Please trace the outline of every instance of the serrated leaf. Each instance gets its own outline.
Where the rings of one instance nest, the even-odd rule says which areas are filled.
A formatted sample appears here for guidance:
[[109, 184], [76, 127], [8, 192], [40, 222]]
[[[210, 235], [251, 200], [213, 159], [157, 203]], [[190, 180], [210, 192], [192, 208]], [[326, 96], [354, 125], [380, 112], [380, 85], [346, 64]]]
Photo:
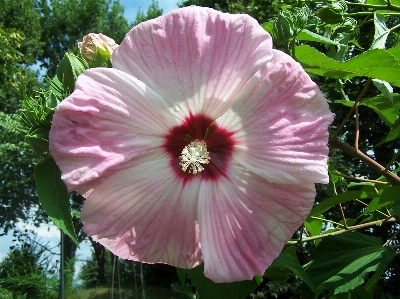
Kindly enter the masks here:
[[64, 88], [71, 92], [75, 89], [75, 82], [77, 78], [87, 67], [87, 63], [82, 59], [78, 57], [71, 53], [66, 53], [63, 58], [60, 62], [57, 68], [56, 73], [58, 80], [63, 84]]
[[323, 285], [328, 289], [334, 291], [334, 295], [352, 290], [364, 282], [364, 276], [368, 273], [374, 271], [379, 271], [386, 266], [395, 255], [395, 251], [391, 248], [382, 246], [382, 239], [364, 235], [357, 232], [348, 232], [339, 235], [329, 236], [323, 239], [312, 254], [313, 262], [307, 271], [309, 276], [313, 281], [315, 285]]
[[375, 28], [374, 39], [371, 46], [371, 49], [375, 49], [379, 48], [384, 49], [385, 47], [387, 38], [390, 32], [390, 31], [387, 27], [385, 21], [385, 16], [381, 14], [377, 13], [374, 13], [374, 22]]
[[185, 280], [186, 274], [191, 279], [191, 283], [195, 286], [197, 291], [199, 294], [201, 299], [244, 299], [256, 289], [258, 285], [255, 279], [251, 281], [242, 281], [230, 283], [216, 283], [205, 277], [203, 273], [204, 269], [203, 264], [199, 266], [192, 269], [183, 269], [177, 268], [178, 275], [181, 282]]
[[320, 35], [310, 31], [306, 29], [304, 29], [296, 36], [296, 40], [312, 41], [326, 44], [337, 45], [341, 45], [339, 42], [332, 40]]
[[342, 62], [337, 61], [328, 57], [314, 48], [307, 46], [297, 46], [295, 50], [297, 60], [301, 63], [304, 69], [309, 73], [337, 79], [348, 79], [359, 76], [374, 78], [389, 82], [396, 86], [400, 86], [400, 78], [398, 74], [400, 71], [400, 62], [389, 51], [382, 49], [375, 49], [366, 51], [359, 55], [354, 57], [348, 61]]
[[36, 165], [34, 172], [34, 174], [36, 189], [41, 205], [50, 218], [54, 223], [57, 226], [77, 244], [78, 242], [72, 221], [70, 204], [67, 189], [61, 178], [61, 173], [53, 158], [52, 157], [48, 157]]

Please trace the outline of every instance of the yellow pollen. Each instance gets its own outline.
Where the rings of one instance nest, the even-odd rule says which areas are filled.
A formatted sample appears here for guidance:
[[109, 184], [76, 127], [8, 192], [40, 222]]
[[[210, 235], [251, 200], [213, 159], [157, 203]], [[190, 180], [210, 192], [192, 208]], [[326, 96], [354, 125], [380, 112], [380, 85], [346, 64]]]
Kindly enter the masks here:
[[206, 143], [203, 141], [195, 140], [188, 145], [184, 147], [179, 157], [181, 162], [179, 164], [184, 172], [188, 171], [188, 173], [196, 174], [204, 170], [204, 167], [200, 164], [208, 164], [210, 160], [209, 153], [207, 149]]

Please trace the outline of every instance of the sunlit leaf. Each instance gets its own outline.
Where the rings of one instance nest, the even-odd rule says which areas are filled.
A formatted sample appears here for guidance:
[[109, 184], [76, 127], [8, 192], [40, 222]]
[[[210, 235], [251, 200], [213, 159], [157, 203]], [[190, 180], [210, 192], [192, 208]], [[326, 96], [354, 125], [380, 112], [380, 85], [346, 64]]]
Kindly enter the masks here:
[[385, 16], [381, 14], [377, 13], [374, 13], [374, 20], [375, 30], [374, 39], [371, 46], [371, 49], [375, 49], [379, 48], [384, 49], [385, 47], [387, 38], [390, 32], [390, 31], [387, 27], [385, 21]]
[[396, 58], [396, 57], [386, 50], [382, 49], [375, 49], [366, 51], [359, 55], [345, 62], [340, 62], [328, 57], [314, 48], [307, 46], [298, 46], [296, 49], [296, 57], [303, 66], [305, 70], [309, 73], [337, 79], [346, 79], [361, 76], [375, 78], [389, 82], [394, 85], [400, 86], [400, 78], [398, 75], [400, 71], [400, 62]]
[[382, 246], [382, 240], [379, 238], [367, 236], [357, 232], [347, 232], [339, 235], [329, 236], [323, 239], [319, 245], [312, 254], [313, 262], [307, 272], [314, 284], [318, 286], [322, 284], [328, 289], [334, 291], [334, 295], [352, 290], [364, 282], [364, 276], [368, 273], [374, 271], [379, 271], [386, 266], [395, 255], [395, 251], [391, 248]]

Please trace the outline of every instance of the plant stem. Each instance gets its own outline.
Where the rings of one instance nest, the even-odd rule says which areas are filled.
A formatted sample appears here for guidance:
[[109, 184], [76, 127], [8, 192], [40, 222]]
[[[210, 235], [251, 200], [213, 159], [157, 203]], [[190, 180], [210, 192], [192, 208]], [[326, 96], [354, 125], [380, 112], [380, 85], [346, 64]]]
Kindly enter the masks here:
[[384, 223], [395, 223], [399, 220], [393, 217], [391, 218], [380, 221], [374, 221], [357, 225], [351, 226], [346, 229], [338, 229], [337, 231], [330, 233], [314, 236], [304, 238], [296, 240], [290, 240], [286, 243], [290, 245], [295, 244], [312, 241], [330, 236], [340, 234], [351, 231], [356, 231], [354, 230], [370, 227], [377, 226], [378, 224], [381, 225]]
[[361, 99], [363, 96], [372, 80], [373, 79], [369, 78], [366, 83], [363, 89], [362, 90], [354, 103], [353, 107], [352, 107], [339, 127], [334, 134], [331, 139], [336, 139], [336, 138], [344, 126], [347, 121], [350, 117]]
[[336, 139], [331, 139], [329, 143], [330, 147], [333, 148], [337, 148], [353, 156], [354, 157], [358, 158], [369, 166], [374, 170], [381, 175], [385, 176], [388, 181], [393, 184], [400, 186], [400, 177], [389, 171], [383, 166], [360, 151], [349, 145]]
[[354, 6], [364, 8], [370, 8], [374, 10], [390, 10], [400, 12], [400, 7], [398, 6], [392, 5], [394, 4], [389, 3], [386, 5], [377, 5], [371, 4], [357, 3], [345, 1], [348, 6]]
[[387, 182], [375, 180], [360, 178], [347, 175], [337, 172], [333, 172], [334, 175], [340, 176], [351, 180], [355, 180], [360, 181], [373, 183], [387, 185], [391, 183]]

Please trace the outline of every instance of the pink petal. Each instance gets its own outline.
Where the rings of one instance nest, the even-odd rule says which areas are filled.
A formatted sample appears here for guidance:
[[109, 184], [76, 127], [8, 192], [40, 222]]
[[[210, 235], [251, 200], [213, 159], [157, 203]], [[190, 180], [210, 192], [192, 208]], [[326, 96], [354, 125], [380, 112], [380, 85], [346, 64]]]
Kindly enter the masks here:
[[255, 74], [238, 95], [235, 103], [229, 111], [217, 123], [235, 132], [234, 137], [237, 143], [234, 150], [234, 159], [249, 170], [275, 183], [291, 183], [298, 184], [303, 182], [328, 183], [327, 163], [328, 153], [328, 127], [333, 120], [334, 115], [330, 111], [327, 103], [317, 86], [304, 71], [299, 64], [290, 57], [282, 52], [274, 50], [273, 60]]
[[232, 162], [232, 167], [227, 177], [217, 182], [213, 181], [203, 182], [200, 187], [200, 192], [198, 210], [200, 230], [200, 237], [204, 262], [205, 276], [218, 283], [245, 280], [250, 280], [256, 275], [262, 275], [266, 269], [279, 254], [296, 229], [302, 224], [309, 213], [314, 202], [315, 192], [314, 184], [290, 185], [273, 184]]
[[135, 167], [120, 171], [110, 177], [95, 189], [86, 200], [81, 213], [81, 218], [84, 225], [84, 231], [121, 258], [150, 263], [162, 262], [178, 267], [189, 268], [198, 265], [202, 260], [199, 241], [199, 231], [196, 214], [197, 200], [200, 178], [185, 184], [171, 173], [169, 166], [169, 160], [165, 157], [159, 160], [157, 156], [153, 156], [153, 161], [142, 163]]
[[160, 97], [138, 80], [118, 70], [97, 68], [85, 72], [78, 78], [75, 91], [59, 105], [54, 115], [52, 127], [50, 133], [50, 151], [62, 172], [62, 178], [70, 191], [74, 190], [86, 195], [101, 181], [117, 170], [128, 167], [131, 160], [144, 154], [153, 149], [159, 149], [164, 141], [163, 136], [168, 129], [176, 124], [170, 113], [165, 113], [168, 109]]
[[113, 66], [130, 74], [142, 81], [164, 98], [177, 116], [179, 120], [183, 120], [189, 113], [196, 114], [202, 113], [214, 119], [223, 114], [231, 105], [234, 97], [250, 77], [271, 59], [272, 51], [272, 42], [268, 33], [258, 24], [256, 20], [247, 15], [238, 15], [224, 14], [208, 8], [192, 6], [177, 10], [153, 20], [139, 24], [130, 31], [112, 57]]

